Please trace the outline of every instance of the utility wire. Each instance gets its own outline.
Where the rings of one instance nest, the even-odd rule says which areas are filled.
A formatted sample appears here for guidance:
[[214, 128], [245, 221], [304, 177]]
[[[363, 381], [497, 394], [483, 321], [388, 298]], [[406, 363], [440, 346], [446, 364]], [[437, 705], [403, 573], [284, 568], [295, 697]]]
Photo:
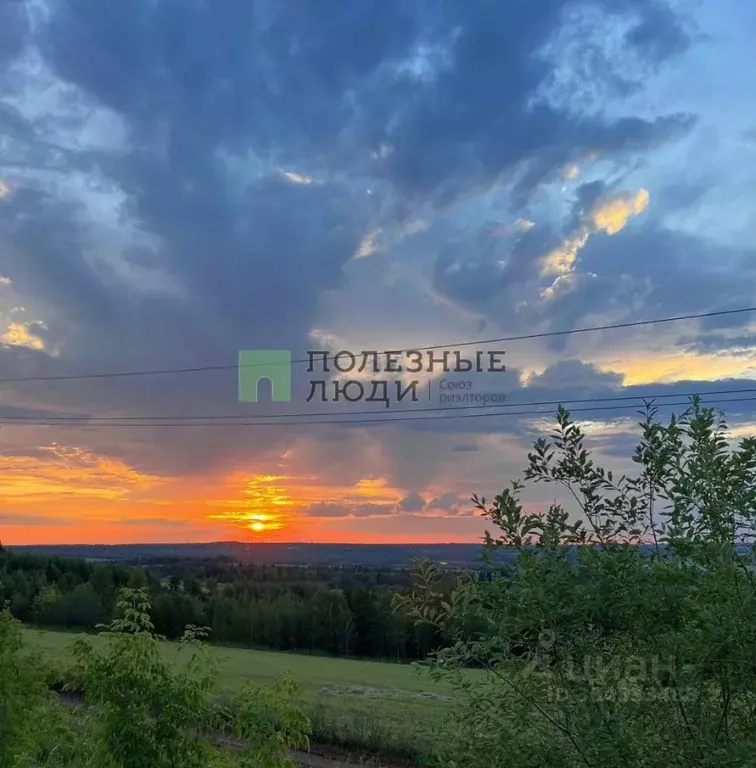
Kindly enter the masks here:
[[[429, 351], [440, 349], [456, 348], [570, 335], [575, 334], [655, 325], [694, 319], [701, 319], [756, 312], [756, 307], [742, 308], [676, 316], [651, 320], [647, 320], [555, 331], [544, 332], [514, 336], [409, 348], [402, 350], [380, 350], [378, 354], [384, 354], [388, 352]], [[17, 383], [41, 381], [55, 381], [147, 376], [169, 374], [180, 374], [239, 369], [238, 364], [228, 365], [204, 366], [170, 369], [161, 369], [85, 374], [4, 378], [0, 378], [0, 383]], [[250, 364], [242, 367], [249, 368], [274, 365], [301, 364], [310, 362], [310, 358], [293, 360], [288, 363], [260, 363]]]
[[[536, 410], [532, 411], [516, 411], [451, 415], [443, 414], [436, 416], [402, 417], [375, 419], [360, 419], [288, 422], [243, 422], [221, 423], [214, 422], [204, 423], [178, 423], [174, 422], [152, 424], [128, 423], [118, 423], [96, 424], [42, 421], [34, 422], [10, 422], [0, 420], [0, 425], [9, 425], [26, 427], [45, 426], [88, 428], [99, 427], [140, 428], [231, 427], [276, 426], [348, 425], [379, 424], [397, 422], [446, 420], [455, 419], [491, 418], [506, 416], [539, 416], [550, 415], [549, 411]], [[605, 411], [613, 411], [639, 408], [639, 403], [627, 405], [599, 406], [572, 409], [568, 409], [571, 413]], [[725, 398], [701, 404], [709, 407], [725, 403], [756, 402], [756, 396], [746, 398]], [[669, 407], [688, 406], [690, 401], [661, 403], [660, 407]], [[648, 398], [651, 403], [654, 398]]]
[[[237, 421], [251, 418], [258, 419], [309, 418], [387, 414], [386, 409], [364, 411], [306, 412], [286, 414], [202, 415], [190, 415], [164, 416], [158, 415], [136, 416], [54, 416], [0, 415], [0, 422], [7, 423], [32, 421], [59, 422], [104, 422], [106, 426], [108, 422], [155, 421], [165, 422], [218, 420]], [[716, 395], [734, 395], [756, 393], [756, 386], [742, 389], [713, 390], [708, 392], [684, 392], [585, 398], [565, 398], [547, 401], [526, 401], [518, 403], [490, 404], [465, 406], [408, 408], [392, 409], [390, 413], [420, 413], [490, 409], [553, 406], [570, 403], [582, 404], [587, 403], [621, 402], [635, 400], [653, 400], [665, 398], [691, 398], [695, 396], [708, 397]]]

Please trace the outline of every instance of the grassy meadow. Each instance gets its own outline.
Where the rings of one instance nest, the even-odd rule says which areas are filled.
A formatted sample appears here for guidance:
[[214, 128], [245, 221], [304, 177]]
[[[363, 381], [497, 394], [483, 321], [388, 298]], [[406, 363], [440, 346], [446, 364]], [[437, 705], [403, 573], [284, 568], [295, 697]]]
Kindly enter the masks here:
[[[220, 683], [222, 689], [232, 691], [247, 681], [264, 684], [273, 682], [288, 674], [297, 682], [313, 725], [313, 741], [377, 753], [418, 758], [431, 752], [436, 732], [442, 725], [454, 692], [447, 683], [432, 681], [427, 673], [409, 665], [292, 654], [244, 649], [213, 647], [212, 652], [221, 658]], [[70, 644], [77, 634], [26, 628], [25, 641], [62, 667], [70, 660]], [[164, 652], [169, 659], [180, 659], [178, 644], [164, 643]], [[94, 643], [101, 642], [97, 636], [90, 636]]]

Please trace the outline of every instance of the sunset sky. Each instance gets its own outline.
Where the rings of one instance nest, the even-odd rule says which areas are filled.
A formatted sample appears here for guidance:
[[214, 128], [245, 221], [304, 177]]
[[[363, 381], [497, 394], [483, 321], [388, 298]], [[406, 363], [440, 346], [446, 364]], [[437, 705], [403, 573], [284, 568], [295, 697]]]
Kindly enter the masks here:
[[[523, 470], [530, 442], [549, 427], [549, 413], [410, 420], [316, 425], [309, 414], [380, 412], [381, 403], [306, 402], [312, 372], [295, 363], [291, 403], [238, 403], [235, 365], [239, 349], [286, 349], [298, 360], [310, 350], [400, 350], [669, 317], [756, 306], [756, 50], [756, 4], [742, 0], [540, 0], [532, 2], [365, 0], [130, 0], [120, 3], [79, 0], [0, 0], [0, 540], [7, 544], [254, 540], [360, 542], [475, 541], [486, 527], [468, 500], [473, 493], [491, 497]], [[457, 374], [477, 392], [505, 393], [511, 404], [756, 388], [756, 312], [700, 320], [460, 348], [506, 350], [506, 373]], [[636, 417], [631, 409], [580, 413], [598, 457], [613, 469], [630, 469]], [[417, 379], [433, 398], [362, 418], [397, 419], [396, 409], [438, 406], [441, 371]], [[756, 400], [726, 406], [735, 438], [750, 434]], [[554, 489], [537, 487], [524, 497], [534, 510], [554, 500]], [[134, 376], [81, 376], [204, 367], [212, 370]], [[230, 418], [197, 427], [191, 416], [246, 416], [253, 427]], [[290, 414], [290, 425], [265, 418]]]

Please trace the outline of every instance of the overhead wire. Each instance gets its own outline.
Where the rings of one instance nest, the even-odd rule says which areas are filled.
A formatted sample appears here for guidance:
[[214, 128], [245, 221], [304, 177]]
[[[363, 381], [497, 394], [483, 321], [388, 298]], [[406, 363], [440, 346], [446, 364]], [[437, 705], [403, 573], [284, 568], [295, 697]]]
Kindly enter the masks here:
[[[291, 418], [308, 418], [375, 415], [386, 414], [386, 408], [361, 411], [303, 412], [284, 414], [189, 415], [98, 416], [84, 415], [79, 416], [15, 415], [0, 414], [0, 423], [23, 423], [29, 421], [62, 422], [102, 422], [106, 424], [110, 422], [125, 422], [160, 421], [164, 422], [199, 421], [239, 421], [252, 418], [265, 420]], [[691, 398], [696, 396], [707, 397], [722, 395], [734, 395], [756, 393], [756, 386], [738, 389], [724, 389], [705, 392], [700, 391], [665, 393], [651, 393], [632, 395], [580, 398], [564, 398], [552, 400], [461, 406], [442, 406], [392, 409], [390, 413], [419, 413], [478, 410], [487, 409], [557, 406], [572, 403], [578, 404], [635, 401], [645, 401], [670, 398]]]
[[[400, 422], [423, 421], [428, 423], [455, 419], [496, 418], [506, 416], [549, 416], [552, 412], [541, 410], [530, 411], [505, 411], [469, 414], [440, 414], [436, 416], [409, 416], [380, 418], [315, 421], [297, 421], [272, 423], [263, 421], [222, 423], [214, 422], [201, 423], [177, 422], [153, 423], [109, 423], [101, 424], [43, 421], [3, 421], [0, 417], [0, 425], [30, 427], [35, 426], [74, 427], [90, 429], [99, 427], [114, 428], [149, 428], [230, 427], [278, 426], [348, 425], [379, 424]], [[631, 409], [639, 409], [640, 403], [608, 406], [592, 406], [567, 410], [571, 413], [626, 410]], [[709, 402], [702, 402], [703, 405], [711, 407], [725, 403], [736, 403], [756, 401], [756, 396], [745, 398], [724, 398]], [[664, 402], [661, 407], [688, 407], [690, 400], [679, 402]], [[646, 398], [647, 402], [653, 403], [654, 398]]]
[[[380, 350], [378, 354], [431, 351], [440, 349], [457, 348], [563, 336], [609, 330], [625, 329], [697, 319], [703, 319], [756, 312], [756, 306], [683, 315], [661, 318], [554, 331], [549, 331], [495, 338], [406, 348], [402, 350]], [[288, 365], [310, 363], [311, 358], [298, 359], [281, 363], [255, 363], [239, 366], [238, 363], [167, 369], [156, 369], [99, 373], [54, 375], [46, 376], [6, 377], [0, 378], [0, 384], [25, 383], [40, 381], [60, 381], [181, 374], [260, 367], [268, 367], [272, 365]]]

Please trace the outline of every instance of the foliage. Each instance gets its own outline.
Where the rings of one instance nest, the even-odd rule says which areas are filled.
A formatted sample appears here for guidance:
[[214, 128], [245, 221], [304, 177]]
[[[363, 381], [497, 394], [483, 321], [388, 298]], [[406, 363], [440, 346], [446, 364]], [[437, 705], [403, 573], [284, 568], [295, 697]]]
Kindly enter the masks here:
[[[117, 617], [102, 629], [105, 641], [96, 647], [90, 639], [78, 638], [72, 648], [76, 663], [67, 688], [84, 693], [86, 706], [73, 711], [61, 706], [47, 685], [56, 675], [24, 647], [21, 626], [6, 609], [0, 613], [0, 768], [175, 768], [244, 766], [248, 768], [292, 768], [289, 751], [308, 747], [309, 722], [298, 702], [297, 686], [289, 679], [265, 688], [246, 686], [227, 711], [218, 706], [216, 684], [219, 660], [210, 654], [203, 641], [208, 631], [198, 626], [187, 626], [180, 644], [189, 657], [179, 664], [167, 662], [160, 653], [161, 638], [154, 631], [147, 591], [144, 587], [123, 589], [117, 602]], [[239, 740], [230, 750], [222, 729], [229, 728]]]
[[359, 566], [288, 566], [260, 565], [216, 559], [168, 558], [151, 562], [149, 566], [118, 563], [91, 563], [83, 560], [44, 557], [7, 551], [0, 552], [0, 603], [5, 597], [15, 618], [43, 627], [78, 628], [93, 632], [97, 625], [114, 619], [119, 589], [147, 587], [156, 631], [173, 640], [179, 640], [187, 624], [210, 627], [215, 642], [259, 648], [379, 659], [416, 660], [425, 658], [429, 650], [439, 646], [441, 639], [431, 627], [416, 627], [408, 617], [392, 612], [392, 596], [411, 586], [411, 574], [405, 569]]
[[[315, 743], [337, 746], [355, 754], [377, 754], [403, 757], [416, 762], [432, 752], [434, 730], [446, 724], [452, 688], [444, 683], [438, 685], [411, 665], [336, 658], [304, 654], [288, 654], [239, 648], [226, 648], [210, 645], [209, 652], [220, 660], [218, 684], [222, 692], [220, 700], [230, 711], [235, 696], [247, 681], [264, 684], [290, 676], [297, 681], [305, 711], [312, 724], [312, 738]], [[41, 630], [29, 628], [23, 633], [28, 643], [58, 664], [64, 673], [71, 665], [70, 645], [73, 633]], [[177, 643], [161, 643], [161, 654], [168, 663], [177, 663], [183, 656]], [[96, 636], [91, 639], [95, 646], [104, 645], [104, 636]]]
[[162, 660], [159, 653], [159, 639], [153, 633], [153, 626], [148, 614], [149, 605], [145, 589], [125, 589], [118, 605], [121, 615], [107, 627], [108, 644], [104, 650], [95, 650], [91, 642], [85, 639], [75, 640], [74, 653], [77, 663], [75, 678], [85, 693], [88, 704], [93, 708], [92, 723], [99, 735], [97, 763], [103, 766], [121, 766], [125, 768], [211, 765], [213, 759], [211, 739], [217, 727], [206, 697], [211, 685], [211, 675], [203, 669], [198, 656], [194, 655], [186, 667], [173, 669]]
[[104, 649], [96, 649], [88, 639], [75, 641], [74, 652], [77, 663], [75, 678], [92, 709], [91, 722], [98, 737], [95, 765], [116, 768], [157, 768], [241, 765], [259, 768], [283, 768], [290, 765], [287, 750], [306, 746], [309, 724], [295, 703], [296, 689], [289, 681], [264, 690], [247, 690], [234, 710], [232, 726], [236, 735], [245, 738], [245, 743], [232, 753], [218, 749], [218, 735], [224, 725], [223, 712], [216, 704], [218, 661], [209, 655], [202, 641], [208, 632], [203, 628], [188, 625], [180, 643], [191, 654], [186, 663], [173, 665], [160, 655], [160, 637], [153, 632], [147, 589], [123, 589], [117, 606], [119, 614], [105, 629], [108, 641]]
[[45, 684], [45, 671], [23, 646], [20, 624], [11, 616], [8, 610], [1, 610], [0, 615], [0, 767], [13, 766], [26, 760], [36, 750], [36, 730], [35, 725], [50, 703], [51, 696]]
[[267, 688], [258, 689], [250, 685], [245, 686], [238, 700], [239, 707], [233, 725], [234, 734], [248, 745], [240, 753], [235, 764], [248, 768], [296, 768], [297, 762], [285, 756], [290, 749], [308, 749], [310, 723], [300, 706], [296, 703], [297, 687], [291, 679], [284, 679]]
[[[528, 510], [522, 499], [525, 483], [516, 480], [487, 506], [485, 499], [472, 500], [498, 529], [497, 535], [486, 534], [487, 548], [515, 547], [519, 554], [517, 566], [510, 574], [461, 580], [450, 597], [437, 588], [443, 575], [427, 564], [418, 569], [414, 593], [401, 601], [419, 621], [436, 625], [451, 639], [432, 661], [434, 675], [451, 675], [462, 703], [451, 736], [439, 757], [448, 768], [484, 766], [635, 767], [654, 768], [752, 765], [756, 747], [756, 600], [752, 547], [756, 509], [756, 441], [750, 438], [731, 448], [724, 417], [694, 401], [686, 412], [663, 425], [650, 405], [643, 412], [640, 442], [633, 458], [639, 469], [636, 477], [616, 477], [593, 461], [580, 428], [560, 407], [555, 433], [534, 443], [524, 480], [560, 488], [578, 516], [556, 501], [543, 513]], [[461, 675], [460, 668], [473, 662], [488, 670], [483, 683]], [[476, 632], [466, 631], [473, 616]]]

